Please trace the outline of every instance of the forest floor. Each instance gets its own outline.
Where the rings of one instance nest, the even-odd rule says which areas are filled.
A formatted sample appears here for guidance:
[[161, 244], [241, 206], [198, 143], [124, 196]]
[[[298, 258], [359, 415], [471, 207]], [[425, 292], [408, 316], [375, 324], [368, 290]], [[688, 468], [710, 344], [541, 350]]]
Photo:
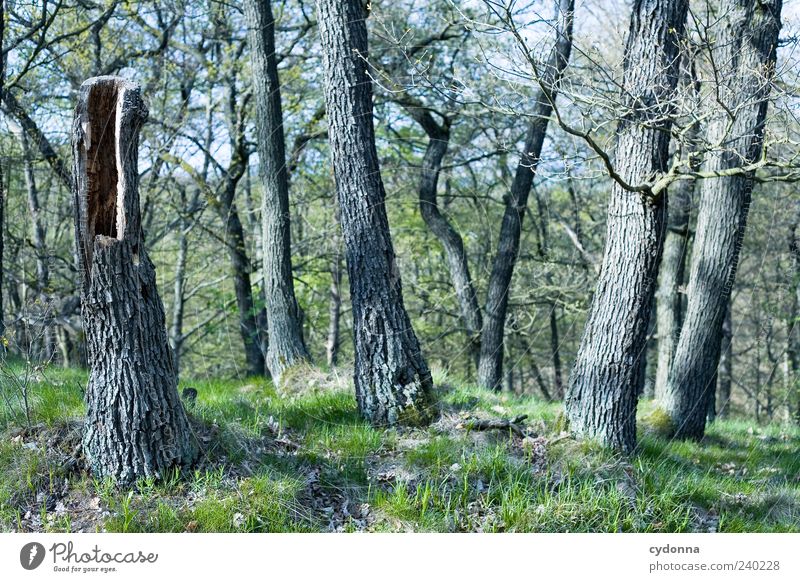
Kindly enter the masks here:
[[[32, 378], [30, 424], [21, 413], [0, 405], [0, 531], [229, 532], [401, 531], [474, 532], [683, 532], [800, 531], [800, 430], [791, 427], [730, 420], [715, 422], [701, 443], [673, 442], [659, 435], [649, 421], [652, 405], [641, 403], [638, 453], [626, 459], [591, 444], [577, 442], [561, 431], [560, 405], [457, 385], [442, 374], [434, 375], [443, 409], [440, 420], [426, 429], [374, 429], [359, 419], [348, 372], [298, 371], [280, 394], [267, 380], [194, 380], [180, 383], [198, 389], [197, 402], [187, 407], [205, 454], [192, 474], [173, 474], [158, 482], [141, 480], [131, 492], [91, 478], [78, 454], [85, 371], [51, 369]], [[510, 429], [476, 430], [482, 421], [523, 417]]]

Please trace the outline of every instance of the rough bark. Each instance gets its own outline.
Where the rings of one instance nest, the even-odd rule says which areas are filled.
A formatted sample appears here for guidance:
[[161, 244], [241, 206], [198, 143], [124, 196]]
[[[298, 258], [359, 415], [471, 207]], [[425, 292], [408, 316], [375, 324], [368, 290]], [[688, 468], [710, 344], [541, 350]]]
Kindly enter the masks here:
[[112, 477], [119, 485], [129, 485], [141, 477], [162, 477], [171, 467], [191, 465], [198, 450], [177, 391], [177, 380], [166, 332], [164, 310], [156, 288], [155, 271], [145, 249], [140, 221], [138, 186], [138, 134], [148, 112], [136, 85], [117, 77], [98, 77], [87, 80], [81, 87], [72, 130], [74, 161], [74, 204], [76, 235], [82, 281], [82, 315], [88, 346], [90, 376], [86, 392], [87, 411], [82, 448], [96, 478]]
[[685, 267], [689, 243], [689, 221], [692, 195], [695, 184], [694, 180], [680, 180], [669, 191], [669, 202], [667, 227], [656, 295], [656, 326], [658, 337], [657, 367], [655, 380], [654, 393], [655, 398], [659, 399], [663, 396], [683, 317], [683, 298], [679, 288], [684, 284]]
[[263, 271], [269, 341], [266, 357], [266, 364], [275, 382], [279, 383], [283, 371], [292, 366], [310, 359], [303, 339], [301, 319], [294, 289], [291, 255], [289, 192], [280, 86], [275, 51], [275, 24], [270, 0], [244, 0], [244, 11], [247, 24], [256, 112], [255, 116], [259, 157], [259, 167], [263, 186], [262, 205], [262, 218]]
[[[709, 396], [715, 388], [715, 378], [719, 361], [723, 318], [734, 281], [753, 185], [753, 173], [741, 173], [722, 177], [702, 181], [695, 239], [687, 295], [688, 299], [686, 313], [663, 400], [663, 407], [672, 419], [675, 436], [679, 438], [701, 438], [705, 430]], [[704, 166], [708, 171], [725, 171], [755, 162], [761, 154], [771, 75], [774, 70], [780, 22], [781, 0], [724, 0], [720, 9], [724, 18], [713, 49], [718, 71], [720, 104], [714, 104], [714, 115], [707, 126], [706, 141], [718, 148], [707, 154]]]
[[483, 323], [475, 287], [470, 272], [465, 248], [461, 236], [439, 208], [437, 192], [443, 157], [447, 154], [450, 137], [450, 120], [445, 117], [441, 123], [437, 123], [430, 112], [420, 107], [405, 107], [427, 134], [428, 142], [422, 162], [422, 168], [418, 192], [421, 216], [428, 227], [444, 248], [448, 269], [467, 335], [468, 349], [477, 366], [480, 349], [480, 335]]
[[[665, 228], [665, 196], [628, 191], [615, 180], [609, 202], [605, 251], [596, 289], [571, 376], [566, 408], [571, 430], [579, 435], [596, 439], [604, 445], [627, 452], [633, 451], [636, 443], [636, 410], [643, 369], [640, 360], [645, 354], [652, 305]], [[621, 98], [625, 104], [627, 113], [619, 122], [617, 130], [615, 171], [627, 184], [641, 184], [667, 168], [672, 104], [678, 77], [678, 54], [688, 7], [688, 0], [637, 0], [633, 3], [629, 34], [626, 44]]]
[[524, 145], [506, 203], [498, 240], [498, 247], [494, 258], [487, 291], [484, 313], [478, 370], [478, 381], [481, 386], [499, 391], [502, 376], [504, 331], [508, 307], [509, 294], [513, 273], [518, 257], [523, 220], [552, 110], [552, 104], [557, 96], [559, 82], [568, 63], [572, 47], [574, 0], [560, 0], [558, 6], [558, 25], [556, 29], [556, 41], [540, 78], [541, 86], [536, 97], [531, 120], [527, 129]]
[[402, 287], [390, 234], [385, 205], [385, 194], [377, 156], [372, 115], [372, 87], [367, 71], [368, 48], [365, 5], [359, 0], [318, 0], [317, 5], [324, 66], [325, 95], [329, 124], [329, 140], [341, 218], [353, 311], [356, 395], [361, 414], [374, 425], [409, 424], [427, 423], [434, 416], [431, 376], [403, 303]]

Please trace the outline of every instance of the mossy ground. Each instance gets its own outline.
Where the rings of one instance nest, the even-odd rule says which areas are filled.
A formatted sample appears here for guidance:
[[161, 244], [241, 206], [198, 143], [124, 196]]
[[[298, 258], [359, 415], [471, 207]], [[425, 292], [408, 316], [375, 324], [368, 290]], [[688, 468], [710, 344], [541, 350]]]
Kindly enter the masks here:
[[[1, 531], [122, 531], [126, 532], [237, 531], [458, 531], [575, 532], [800, 531], [800, 432], [795, 426], [761, 425], [737, 419], [715, 422], [702, 442], [672, 442], [647, 426], [651, 404], [641, 404], [640, 450], [627, 459], [559, 432], [560, 405], [519, 397], [494, 394], [436, 375], [443, 413], [439, 421], [425, 429], [374, 429], [360, 420], [352, 391], [336, 372], [295, 375], [291, 388], [278, 393], [267, 380], [186, 380], [180, 384], [198, 389], [197, 403], [188, 409], [206, 453], [192, 474], [172, 474], [159, 481], [140, 481], [133, 491], [119, 491], [111, 483], [94, 480], [71, 455], [79, 437], [85, 375], [82, 371], [50, 369], [39, 375], [31, 386], [33, 427], [25, 428], [24, 415], [0, 408], [0, 523]], [[527, 414], [525, 439], [505, 431], [468, 431], [469, 418], [512, 417]]]

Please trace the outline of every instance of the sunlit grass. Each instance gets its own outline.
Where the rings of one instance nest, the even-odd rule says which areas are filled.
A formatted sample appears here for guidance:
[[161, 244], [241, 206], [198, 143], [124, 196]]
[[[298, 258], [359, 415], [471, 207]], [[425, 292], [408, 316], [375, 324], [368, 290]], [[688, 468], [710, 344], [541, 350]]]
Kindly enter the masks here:
[[[107, 514], [96, 527], [110, 531], [318, 531], [328, 529], [328, 507], [312, 507], [309, 495], [346, 499], [349, 508], [368, 507], [368, 520], [343, 522], [343, 530], [535, 532], [592, 531], [684, 532], [689, 531], [800, 531], [800, 432], [797, 427], [775, 424], [761, 427], [740, 418], [715, 422], [702, 442], [673, 442], [641, 423], [638, 453], [628, 458], [561, 435], [561, 406], [534, 399], [490, 393], [437, 374], [440, 401], [449, 418], [472, 414], [510, 417], [526, 414], [528, 424], [543, 440], [544, 459], [499, 431], [476, 434], [453, 422], [436, 424], [428, 429], [374, 429], [359, 417], [352, 389], [296, 386], [291, 394], [277, 391], [268, 380], [182, 380], [180, 389], [191, 386], [198, 391], [197, 403], [187, 407], [191, 416], [215, 436], [199, 469], [189, 474], [174, 473], [161, 480], [142, 480], [133, 491], [119, 491], [111, 483], [95, 481], [84, 473], [64, 473], [43, 447], [24, 447], [8, 438], [11, 430], [20, 426], [19, 410], [0, 415], [0, 528], [17, 530], [24, 511], [42, 512], [43, 530], [67, 532], [80, 525], [79, 518], [68, 513], [55, 516], [41, 499], [43, 490], [57, 496], [65, 478], [75, 495], [99, 499]], [[54, 427], [82, 414], [84, 371], [49, 369], [36, 378], [32, 391], [32, 422]], [[653, 407], [644, 402], [639, 413], [645, 419]]]

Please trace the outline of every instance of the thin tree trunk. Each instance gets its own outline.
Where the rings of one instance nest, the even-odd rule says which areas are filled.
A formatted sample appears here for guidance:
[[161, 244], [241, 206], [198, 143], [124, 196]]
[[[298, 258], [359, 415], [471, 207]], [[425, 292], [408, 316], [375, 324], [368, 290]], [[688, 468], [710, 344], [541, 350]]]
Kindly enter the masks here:
[[569, 61], [572, 45], [574, 0], [559, 0], [557, 17], [556, 41], [542, 75], [540, 89], [536, 97], [532, 119], [529, 124], [524, 143], [506, 204], [486, 296], [478, 371], [478, 384], [486, 388], [499, 390], [502, 377], [504, 331], [513, 272], [518, 258], [523, 220], [552, 110], [552, 105], [558, 93], [558, 84]]
[[[2, 151], [0, 151], [0, 354], [5, 354], [5, 321], [4, 317], [5, 313], [4, 304], [5, 276], [4, 249], [5, 239], [5, 206], [6, 202], [4, 178], [4, 172]], [[5, 63], [4, 41], [5, 23], [5, 14], [4, 12], [5, 0], [0, 0], [0, 104], [4, 103]]]
[[[553, 370], [553, 385], [556, 398], [560, 399], [564, 398], [564, 389], [562, 373], [558, 324], [558, 305], [554, 299], [546, 305], [549, 312], [550, 338], [550, 353]], [[544, 262], [550, 261], [549, 212], [542, 197], [538, 191], [535, 193], [539, 222], [539, 255]], [[551, 272], [548, 267], [544, 274], [545, 283], [551, 290], [553, 287], [553, 280]]]
[[[715, 387], [714, 380], [719, 362], [723, 318], [734, 281], [753, 185], [752, 173], [703, 180], [689, 283], [687, 290], [688, 301], [685, 317], [662, 405], [672, 420], [675, 437], [700, 439], [704, 434], [709, 398]], [[780, 24], [781, 1], [763, 2], [756, 0], [723, 0], [721, 8], [725, 23], [712, 50], [718, 67], [720, 105], [714, 104], [715, 113], [707, 128], [707, 142], [723, 148], [706, 154], [705, 168], [710, 171], [723, 171], [737, 168], [756, 161], [761, 153], [771, 76], [774, 69]]]
[[260, 336], [256, 316], [251, 283], [251, 263], [246, 251], [244, 230], [240, 219], [236, 205], [233, 201], [236, 187], [235, 183], [230, 183], [227, 187], [228, 192], [221, 198], [218, 211], [224, 224], [225, 232], [225, 241], [229, 256], [239, 317], [239, 328], [244, 346], [248, 374], [255, 376], [264, 374], [265, 366], [264, 354], [261, 349]]
[[91, 78], [82, 85], [72, 128], [75, 178], [74, 209], [82, 282], [82, 314], [89, 351], [90, 377], [86, 391], [87, 411], [82, 448], [96, 478], [111, 477], [120, 485], [129, 485], [141, 477], [162, 477], [171, 467], [191, 465], [198, 449], [177, 392], [177, 380], [166, 332], [164, 310], [156, 288], [155, 271], [145, 249], [140, 221], [138, 186], [138, 134], [147, 114], [138, 86], [117, 77]]
[[[571, 376], [566, 408], [571, 429], [579, 435], [596, 439], [607, 446], [629, 452], [636, 446], [636, 411], [643, 370], [641, 361], [647, 345], [650, 317], [665, 228], [666, 196], [627, 191], [616, 180], [612, 188], [608, 212], [606, 243], [602, 266], [592, 304]], [[688, 8], [688, 0], [636, 0], [633, 5], [629, 34], [626, 45], [621, 99], [626, 103], [626, 116], [620, 120], [617, 130], [616, 171], [628, 184], [640, 184], [667, 168], [672, 104], [678, 77], [678, 55]]]
[[244, 9], [248, 30], [256, 111], [256, 122], [260, 172], [263, 185], [262, 208], [262, 222], [263, 270], [269, 340], [266, 363], [275, 382], [279, 383], [283, 372], [288, 368], [310, 359], [303, 339], [301, 319], [294, 289], [291, 255], [289, 192], [280, 86], [275, 49], [275, 24], [270, 0], [245, 0]]
[[326, 345], [326, 357], [328, 366], [331, 367], [338, 365], [338, 358], [340, 342], [341, 298], [341, 280], [342, 274], [341, 255], [337, 237], [334, 255], [331, 261], [331, 280], [329, 302], [329, 324]]
[[361, 414], [374, 425], [425, 424], [434, 416], [431, 376], [403, 303], [401, 280], [391, 239], [385, 205], [385, 192], [380, 173], [372, 117], [372, 87], [367, 71], [368, 48], [365, 5], [359, 0], [317, 0], [317, 7], [323, 56], [325, 95], [329, 124], [329, 139], [339, 204], [353, 309], [356, 395]]
[[175, 268], [173, 294], [173, 306], [169, 337], [174, 356], [174, 361], [176, 374], [180, 374], [184, 342], [183, 329], [185, 305], [185, 284], [186, 266], [188, 251], [188, 228], [187, 221], [183, 221], [178, 235], [179, 239], [179, 248]]
[[732, 381], [732, 323], [730, 302], [726, 308], [722, 326], [721, 351], [716, 387], [717, 397], [716, 395], [717, 415], [721, 418], [725, 418], [729, 416]]
[[46, 238], [46, 229], [42, 218], [38, 190], [34, 173], [32, 154], [29, 146], [27, 134], [23, 131], [20, 136], [23, 153], [24, 172], [27, 191], [27, 201], [32, 223], [32, 240], [36, 257], [36, 278], [39, 296], [43, 297], [49, 285], [49, 267], [47, 259]]
[[792, 256], [793, 278], [793, 289], [789, 319], [787, 323], [787, 347], [786, 351], [787, 367], [786, 398], [789, 418], [796, 424], [800, 424], [800, 231], [800, 201], [796, 206], [790, 229], [789, 240], [789, 249]]
[[450, 276], [456, 295], [467, 336], [468, 351], [477, 366], [480, 349], [480, 335], [483, 323], [476, 291], [470, 272], [465, 248], [461, 236], [439, 208], [437, 192], [442, 162], [448, 148], [450, 136], [450, 118], [444, 118], [441, 123], [437, 123], [429, 111], [420, 107], [406, 106], [407, 110], [426, 132], [428, 141], [423, 159], [419, 187], [419, 202], [421, 215], [427, 226], [443, 246]]

